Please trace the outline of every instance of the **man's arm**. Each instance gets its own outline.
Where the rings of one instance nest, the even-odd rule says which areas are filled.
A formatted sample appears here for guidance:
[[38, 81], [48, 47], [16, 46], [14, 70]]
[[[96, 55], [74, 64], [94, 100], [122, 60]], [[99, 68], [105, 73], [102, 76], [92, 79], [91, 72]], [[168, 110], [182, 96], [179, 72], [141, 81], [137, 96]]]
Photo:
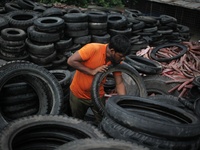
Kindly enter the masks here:
[[126, 94], [126, 90], [123, 80], [122, 75], [115, 75], [114, 78], [115, 78], [116, 86], [116, 90], [118, 95], [125, 95]]
[[72, 67], [86, 74], [90, 75], [94, 75], [99, 72], [106, 72], [107, 70], [107, 65], [103, 65], [95, 69], [93, 69], [89, 68], [85, 66], [80, 62], [84, 62], [83, 61], [79, 53], [78, 52], [77, 50], [73, 55], [68, 58], [67, 63]]

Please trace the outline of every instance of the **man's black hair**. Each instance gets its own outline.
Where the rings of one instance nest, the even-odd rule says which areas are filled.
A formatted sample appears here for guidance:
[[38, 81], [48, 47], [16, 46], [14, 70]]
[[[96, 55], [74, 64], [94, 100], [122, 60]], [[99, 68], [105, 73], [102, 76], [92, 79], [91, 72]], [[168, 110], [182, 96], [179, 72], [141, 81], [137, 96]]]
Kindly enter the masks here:
[[120, 35], [116, 35], [111, 38], [109, 43], [109, 47], [110, 49], [113, 48], [116, 52], [121, 53], [124, 55], [126, 55], [130, 54], [131, 49], [131, 45], [130, 41], [126, 36], [119, 34]]

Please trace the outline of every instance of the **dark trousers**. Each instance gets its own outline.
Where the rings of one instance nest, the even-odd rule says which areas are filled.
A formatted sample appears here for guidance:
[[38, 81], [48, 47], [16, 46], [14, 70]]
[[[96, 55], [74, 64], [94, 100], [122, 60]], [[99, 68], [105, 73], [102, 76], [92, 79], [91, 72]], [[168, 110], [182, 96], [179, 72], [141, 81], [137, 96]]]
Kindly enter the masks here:
[[[92, 112], [93, 112], [96, 119], [96, 122], [99, 123], [102, 119], [102, 118], [101, 114], [98, 113], [98, 109], [94, 106], [92, 100], [90, 99], [83, 99], [77, 98], [70, 90], [70, 104], [72, 115], [73, 117], [84, 120], [85, 115], [89, 107], [91, 107]], [[101, 98], [101, 99], [105, 105], [105, 101], [104, 98]]]

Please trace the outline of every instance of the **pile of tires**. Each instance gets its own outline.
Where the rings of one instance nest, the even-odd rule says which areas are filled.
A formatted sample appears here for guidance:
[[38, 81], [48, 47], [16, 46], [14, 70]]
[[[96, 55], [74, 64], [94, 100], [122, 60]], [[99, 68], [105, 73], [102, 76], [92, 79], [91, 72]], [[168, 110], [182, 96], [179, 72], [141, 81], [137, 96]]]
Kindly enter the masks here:
[[[139, 50], [148, 46], [148, 45], [155, 46], [166, 43], [173, 42], [178, 43], [182, 41], [188, 41], [190, 38], [190, 29], [184, 25], [178, 24], [176, 18], [166, 15], [161, 15], [157, 17], [153, 16], [148, 16], [137, 10], [125, 8], [124, 12], [120, 11], [114, 11], [110, 9], [96, 7], [90, 8], [89, 6], [87, 10], [74, 7], [75, 8], [57, 8], [53, 6], [27, 0], [17, 0], [5, 4], [5, 9], [2, 13], [2, 23], [1, 30], [9, 27], [23, 29], [27, 35], [26, 43], [27, 49], [27, 53], [30, 53], [30, 61], [31, 61], [48, 69], [56, 68], [54, 61], [59, 62], [59, 66], [66, 66], [65, 60], [73, 53], [79, 49], [84, 45], [91, 42], [108, 43], [111, 37], [117, 34], [123, 34], [129, 37], [132, 45], [132, 53], [134, 54]], [[42, 48], [44, 52], [40, 52]], [[35, 51], [31, 50], [35, 48]], [[6, 59], [12, 59], [11, 57]]]
[[[85, 11], [78, 8], [57, 8], [51, 5], [33, 2], [30, 0], [16, 0], [5, 4], [0, 16], [0, 28], [1, 34], [0, 41], [0, 57], [3, 61], [0, 67], [0, 94], [1, 98], [0, 105], [0, 149], [4, 150], [15, 149], [61, 149], [69, 148], [73, 149], [110, 148], [123, 150], [130, 149], [146, 150], [150, 149], [159, 150], [174, 149], [179, 150], [194, 150], [199, 149], [200, 132], [199, 127], [200, 120], [191, 110], [189, 111], [175, 98], [165, 96], [167, 103], [159, 101], [164, 98], [147, 97], [152, 94], [167, 95], [169, 90], [177, 85], [164, 83], [169, 79], [159, 75], [163, 67], [158, 63], [135, 56], [135, 54], [138, 50], [145, 48], [149, 45], [153, 46], [171, 42], [178, 43], [182, 41], [186, 41], [190, 39], [189, 28], [185, 26], [178, 24], [176, 19], [170, 16], [162, 15], [158, 17], [148, 16], [137, 10], [129, 9], [125, 9], [124, 12], [107, 9], [89, 8]], [[92, 97], [94, 104], [98, 109], [103, 118], [101, 123], [95, 126], [68, 116], [71, 115], [69, 104], [69, 86], [73, 77], [73, 68], [67, 65], [67, 59], [84, 45], [92, 42], [103, 43], [108, 43], [111, 37], [118, 34], [123, 34], [130, 38], [132, 54], [127, 57], [123, 63], [116, 66], [109, 66], [107, 73], [100, 73], [95, 76], [92, 87]], [[99, 99], [98, 90], [102, 80], [116, 71], [121, 71], [124, 79], [129, 96], [114, 96], [109, 98], [105, 106]], [[104, 86], [109, 94], [110, 88], [116, 87], [111, 77]], [[176, 96], [180, 93], [175, 92], [170, 95]], [[144, 77], [140, 75], [144, 74], [148, 75]], [[175, 102], [170, 99], [176, 99]]]

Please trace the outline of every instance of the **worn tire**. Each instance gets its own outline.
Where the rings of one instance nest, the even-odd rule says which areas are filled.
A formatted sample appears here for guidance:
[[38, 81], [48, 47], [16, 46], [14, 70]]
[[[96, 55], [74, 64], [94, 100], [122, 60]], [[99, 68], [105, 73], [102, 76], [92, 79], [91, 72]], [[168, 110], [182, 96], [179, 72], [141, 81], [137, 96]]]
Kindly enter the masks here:
[[61, 116], [43, 115], [45, 116], [37, 115], [39, 116], [34, 115], [36, 116], [26, 117], [22, 118], [13, 122], [6, 127], [0, 137], [0, 150], [10, 150], [10, 146], [11, 147], [22, 149], [42, 149], [49, 150], [53, 148], [54, 149], [63, 144], [77, 139], [92, 138], [96, 139], [101, 138], [105, 138], [104, 134], [96, 128], [80, 120], [66, 116]]
[[93, 81], [91, 91], [92, 100], [94, 104], [102, 115], [103, 115], [105, 110], [104, 105], [101, 101], [100, 102], [98, 91], [99, 93], [99, 86], [101, 83], [104, 77], [105, 77], [109, 74], [113, 72], [117, 72], [119, 71], [123, 73], [125, 73], [131, 77], [131, 78], [135, 83], [136, 88], [137, 90], [134, 94], [142, 97], [146, 97], [147, 95], [145, 86], [141, 76], [139, 74], [134, 68], [127, 64], [128, 63], [123, 62], [122, 64], [119, 64], [115, 66], [111, 65], [108, 69], [107, 72], [103, 73], [97, 73], [94, 78]]
[[198, 137], [200, 134], [200, 127], [199, 129], [200, 122], [198, 118], [194, 115], [180, 108], [167, 104], [159, 102], [146, 98], [124, 95], [126, 96], [113, 96], [109, 98], [106, 104], [106, 114], [110, 116], [114, 120], [124, 126], [130, 129], [135, 130], [142, 131], [142, 132], [158, 136], [175, 139], [185, 139]]
[[115, 139], [111, 139], [111, 138], [109, 139], [86, 139], [76, 140], [63, 145], [57, 148], [56, 150], [83, 150], [100, 149], [105, 149], [109, 150], [113, 149], [122, 150], [149, 150], [149, 149], [144, 147], [144, 146], [133, 143], [128, 142], [123, 140]]
[[[49, 106], [50, 108], [48, 113], [51, 114], [59, 114], [60, 112], [60, 108], [63, 102], [63, 94], [62, 89], [59, 83], [55, 77], [49, 71], [42, 67], [32, 63], [25, 61], [10, 61], [3, 65], [0, 69], [0, 88], [1, 90], [3, 85], [9, 80], [13, 78], [21, 75], [37, 77], [39, 79], [40, 79], [44, 86], [45, 90], [47, 90], [48, 94], [46, 95], [50, 95], [49, 102]], [[4, 120], [2, 115], [0, 115], [0, 117], [1, 121], [2, 119]]]

